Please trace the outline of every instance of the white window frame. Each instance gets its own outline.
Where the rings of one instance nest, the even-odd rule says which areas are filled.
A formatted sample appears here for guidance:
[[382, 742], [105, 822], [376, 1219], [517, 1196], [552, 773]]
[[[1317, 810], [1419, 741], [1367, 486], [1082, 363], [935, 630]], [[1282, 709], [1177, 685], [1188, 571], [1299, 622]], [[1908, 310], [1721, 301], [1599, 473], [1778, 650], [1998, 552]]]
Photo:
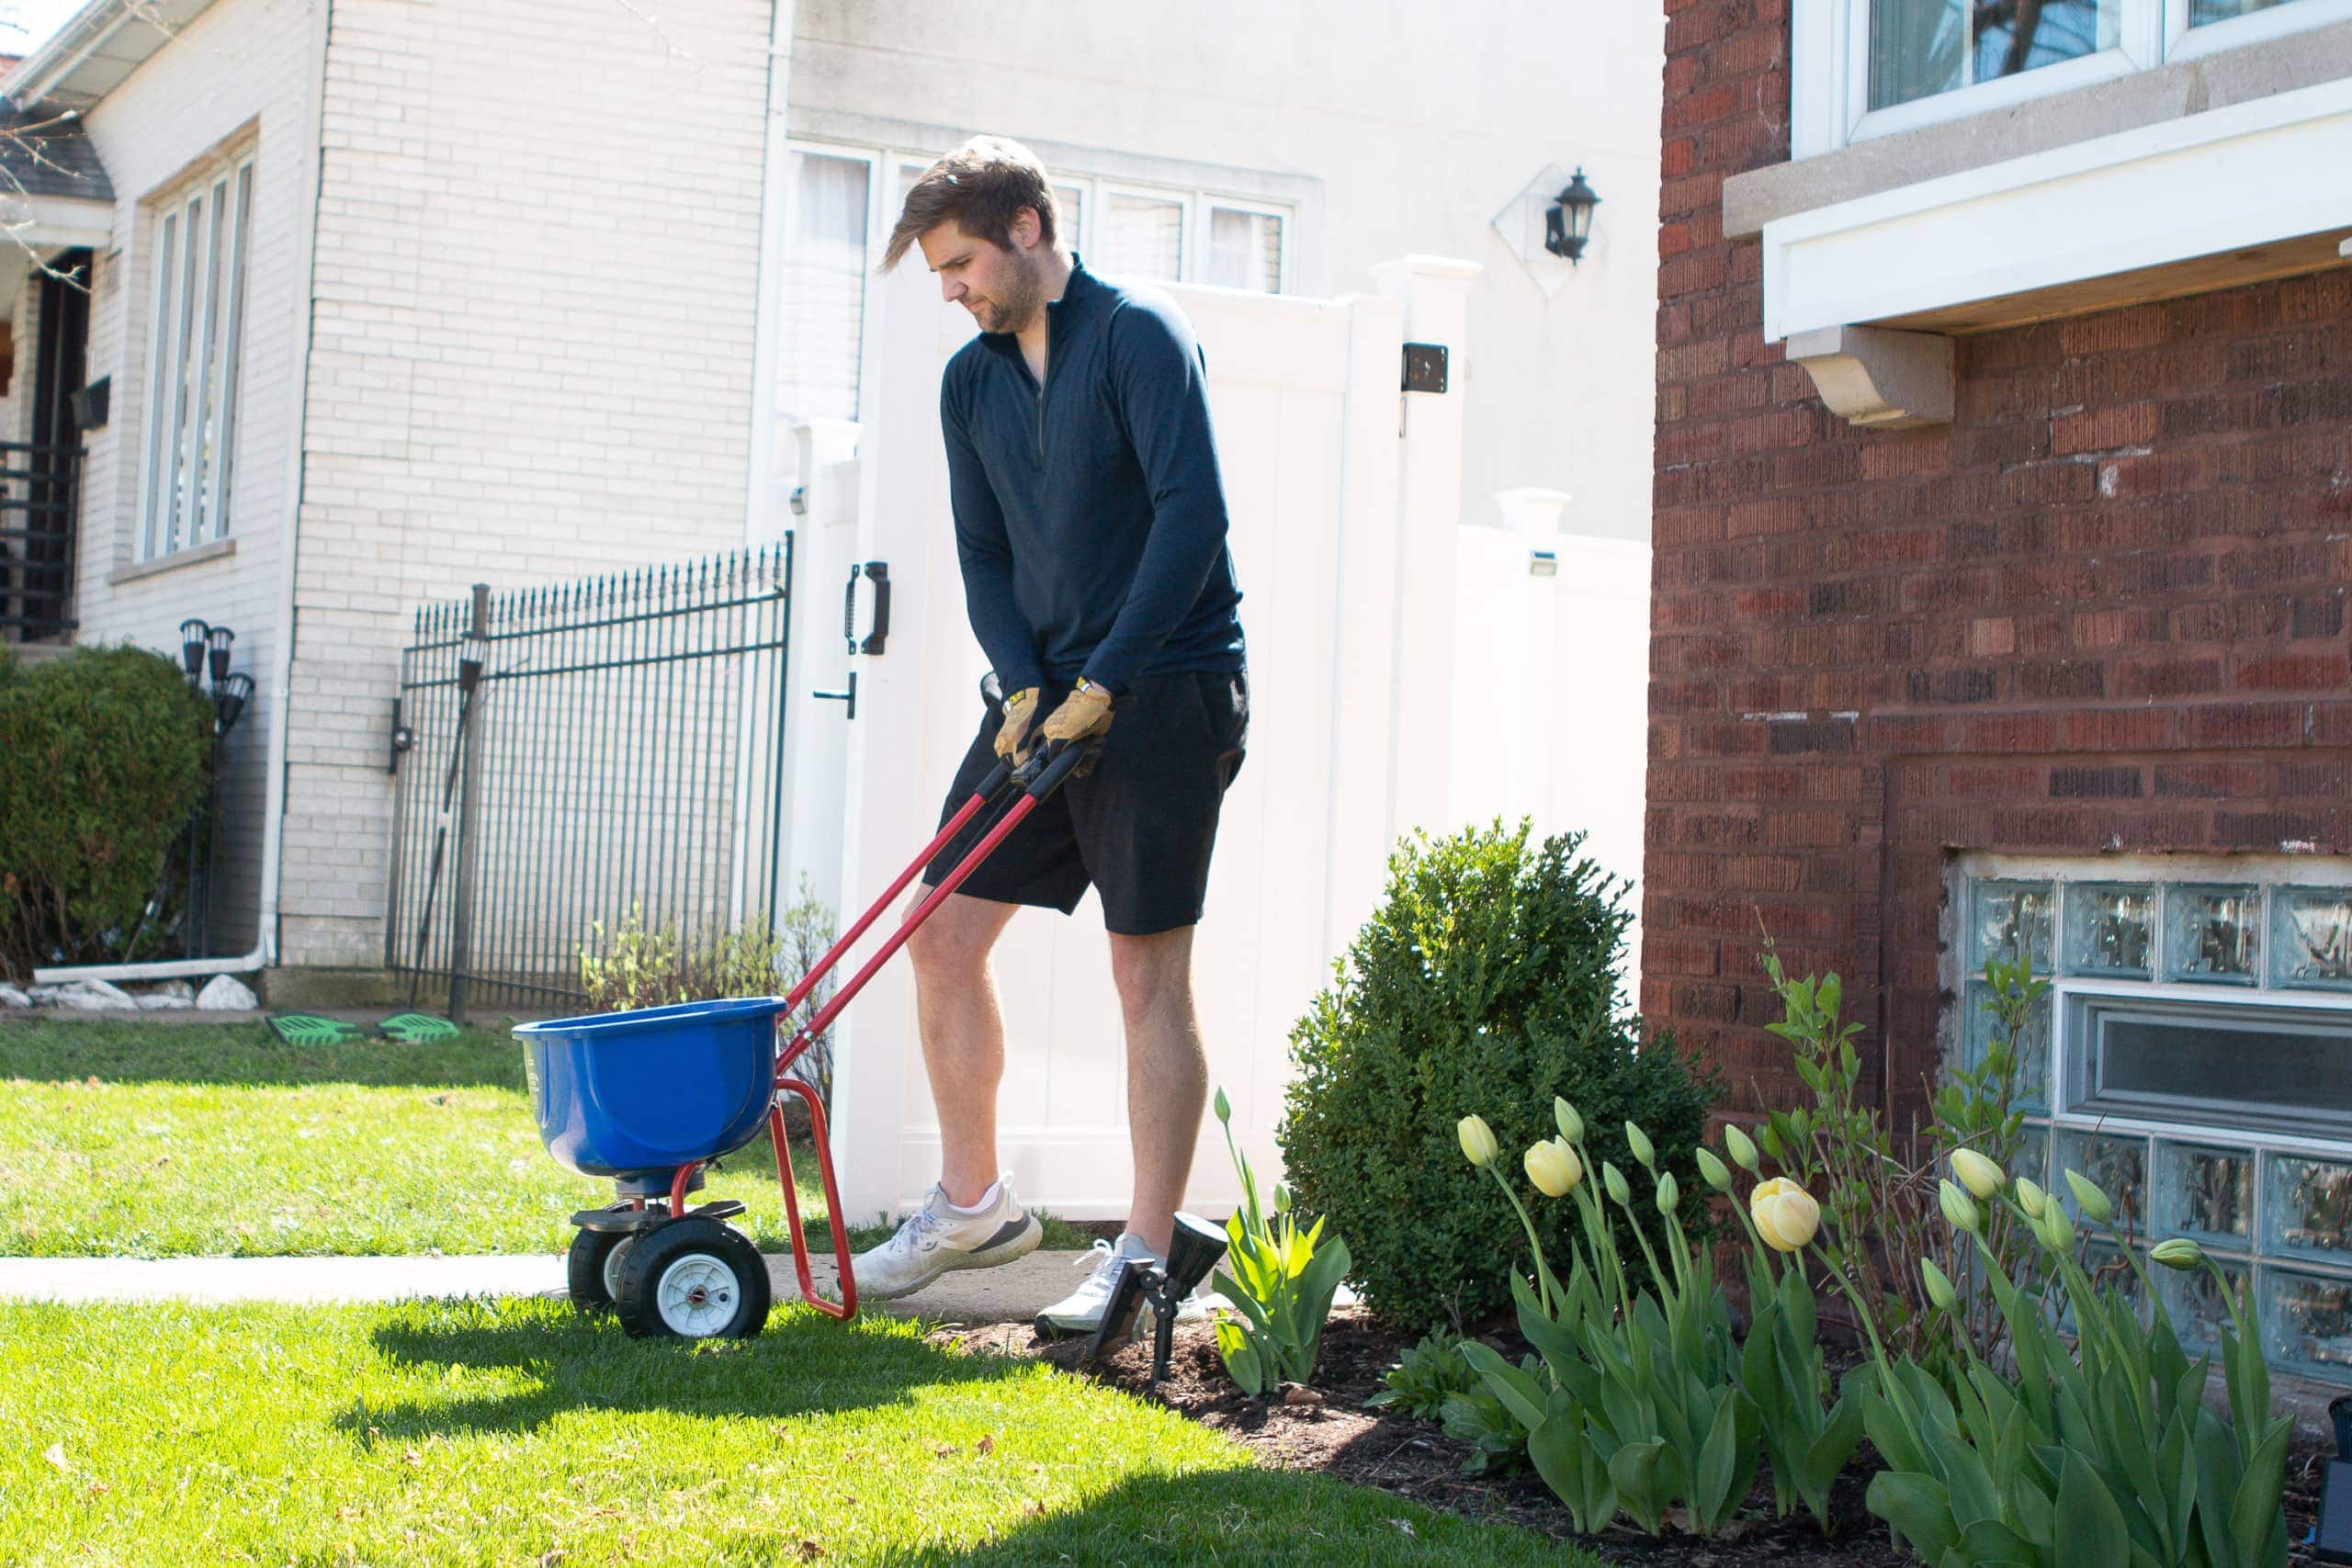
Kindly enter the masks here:
[[1283, 224], [1276, 293], [1291, 292], [1296, 233], [1296, 215], [1295, 210], [1279, 203], [1227, 197], [1204, 192], [1194, 205], [1195, 230], [1189, 243], [1190, 254], [1199, 256], [1201, 270], [1205, 271], [1214, 211], [1220, 209], [1276, 218]]
[[[233, 456], [238, 435], [243, 327], [248, 315], [246, 274], [257, 187], [254, 148], [248, 146], [187, 177], [142, 213], [145, 236], [154, 256], [147, 332], [146, 391], [138, 449], [136, 560], [156, 560], [229, 537]], [[204, 398], [210, 389], [202, 388], [182, 430], [182, 390], [188, 357], [209, 371], [215, 339], [222, 345], [218, 369], [220, 446], [202, 476], [204, 488], [183, 536], [175, 503], [184, 465], [192, 470], [202, 461]], [[202, 288], [196, 320], [189, 320], [191, 298], [207, 279], [195, 276], [198, 242], [208, 255], [218, 254], [222, 270], [216, 287]], [[223, 233], [221, 202], [224, 196], [237, 220]], [[190, 210], [202, 202], [202, 218], [192, 222]], [[166, 231], [176, 237], [167, 252]]]
[[2098, 52], [1876, 110], [1869, 107], [1869, 0], [1795, 0], [1792, 22], [1792, 157], [1802, 160], [1879, 137], [2017, 106], [2033, 99], [2120, 78], [2177, 59], [2188, 59], [2284, 36], [2352, 17], [2352, 0], [2291, 0], [2253, 15], [2191, 29], [2188, 25], [2188, 0], [2124, 0], [2117, 45]]
[[[888, 238], [888, 222], [881, 214], [896, 209], [895, 173], [899, 165], [879, 150], [787, 137], [785, 155], [804, 154], [865, 163], [867, 170], [867, 196], [861, 284], [861, 309], [855, 357], [858, 368], [855, 404], [858, 418], [865, 412], [868, 361], [873, 344], [874, 266]], [[786, 181], [783, 232], [787, 249], [796, 242], [800, 197], [797, 178]], [[777, 391], [782, 391], [782, 364], [778, 364]], [[892, 175], [888, 195], [883, 192], [887, 174]]]

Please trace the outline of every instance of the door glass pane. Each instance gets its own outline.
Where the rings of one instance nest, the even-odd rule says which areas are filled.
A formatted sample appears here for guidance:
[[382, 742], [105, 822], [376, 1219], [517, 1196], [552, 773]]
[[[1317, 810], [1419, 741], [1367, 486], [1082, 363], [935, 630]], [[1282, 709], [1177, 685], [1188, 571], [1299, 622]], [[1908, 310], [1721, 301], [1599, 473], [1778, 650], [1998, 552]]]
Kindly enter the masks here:
[[2352, 889], [2281, 887], [2273, 890], [2272, 984], [2283, 987], [2341, 990], [2352, 989]]
[[1102, 242], [1103, 271], [1136, 278], [1159, 281], [1177, 281], [1182, 277], [1183, 207], [1180, 201], [1114, 193], [1107, 200]]
[[1281, 291], [1283, 222], [1281, 216], [1221, 208], [1212, 208], [1205, 282], [1215, 285], [1272, 293]]
[[779, 344], [778, 416], [787, 421], [824, 418], [854, 420], [859, 411], [859, 363], [866, 265], [866, 226], [869, 167], [865, 160], [797, 152], [793, 155], [793, 221], [782, 286], [786, 289]]
[[1870, 107], [1883, 108], [2095, 53], [2118, 45], [2123, 0], [1871, 0], [1870, 21]]
[[2252, 1241], [2254, 1211], [2254, 1156], [2250, 1150], [2160, 1144], [2157, 1152], [2157, 1179], [2152, 1223], [2164, 1235], [2187, 1235], [2203, 1241], [2244, 1247]]

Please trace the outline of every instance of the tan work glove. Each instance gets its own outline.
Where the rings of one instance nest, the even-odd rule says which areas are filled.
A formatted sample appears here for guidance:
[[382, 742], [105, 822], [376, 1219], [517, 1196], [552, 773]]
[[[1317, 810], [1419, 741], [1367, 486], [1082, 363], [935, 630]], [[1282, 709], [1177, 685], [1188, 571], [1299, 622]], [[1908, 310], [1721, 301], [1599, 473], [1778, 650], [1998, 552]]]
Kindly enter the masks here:
[[1045, 741], [1082, 742], [1101, 738], [1111, 727], [1113, 698], [1109, 690], [1082, 677], [1071, 694], [1046, 719], [1042, 733]]
[[994, 751], [1001, 759], [1018, 767], [1025, 761], [1026, 739], [1036, 716], [1042, 694], [1040, 688], [1031, 687], [1014, 692], [1006, 698], [1002, 706], [1003, 718], [994, 742]]

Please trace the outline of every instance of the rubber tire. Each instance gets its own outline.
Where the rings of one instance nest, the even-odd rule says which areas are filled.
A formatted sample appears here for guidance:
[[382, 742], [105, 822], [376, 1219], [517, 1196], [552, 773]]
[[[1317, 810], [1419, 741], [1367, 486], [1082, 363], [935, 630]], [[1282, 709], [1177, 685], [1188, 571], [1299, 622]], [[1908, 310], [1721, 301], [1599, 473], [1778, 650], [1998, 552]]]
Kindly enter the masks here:
[[621, 1264], [616, 1310], [625, 1330], [633, 1337], [683, 1337], [662, 1318], [655, 1295], [663, 1274], [680, 1260], [697, 1254], [716, 1259], [733, 1278], [737, 1294], [736, 1312], [706, 1337], [749, 1338], [762, 1332], [771, 1307], [771, 1292], [765, 1262], [750, 1239], [724, 1222], [688, 1216], [641, 1233]]
[[615, 1303], [605, 1283], [605, 1264], [615, 1248], [631, 1237], [626, 1233], [582, 1230], [577, 1231], [567, 1254], [567, 1286], [573, 1307], [583, 1314], [599, 1317], [611, 1310]]

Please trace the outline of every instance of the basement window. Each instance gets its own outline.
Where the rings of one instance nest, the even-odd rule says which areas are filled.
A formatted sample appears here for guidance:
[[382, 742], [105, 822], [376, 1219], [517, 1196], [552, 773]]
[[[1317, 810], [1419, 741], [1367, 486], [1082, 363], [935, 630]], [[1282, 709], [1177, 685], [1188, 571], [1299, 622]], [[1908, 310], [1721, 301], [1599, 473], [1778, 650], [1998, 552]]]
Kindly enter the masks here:
[[[2019, 1037], [2029, 1136], [2019, 1168], [2074, 1206], [2062, 1172], [2078, 1170], [2113, 1198], [2135, 1251], [2172, 1235], [2196, 1239], [2236, 1281], [2251, 1277], [2260, 1336], [2269, 1360], [2285, 1371], [2352, 1385], [2352, 862], [2300, 857], [2160, 857], [2078, 861], [1968, 855], [1951, 889], [1962, 918], [1951, 952], [1961, 999], [1946, 1033], [1952, 1060], [1979, 1063], [1996, 1031], [1984, 964], [2030, 953], [2052, 989]], [[2157, 1282], [2186, 1343], [2211, 1347], [2229, 1314], [2208, 1276], [2156, 1269]]]

